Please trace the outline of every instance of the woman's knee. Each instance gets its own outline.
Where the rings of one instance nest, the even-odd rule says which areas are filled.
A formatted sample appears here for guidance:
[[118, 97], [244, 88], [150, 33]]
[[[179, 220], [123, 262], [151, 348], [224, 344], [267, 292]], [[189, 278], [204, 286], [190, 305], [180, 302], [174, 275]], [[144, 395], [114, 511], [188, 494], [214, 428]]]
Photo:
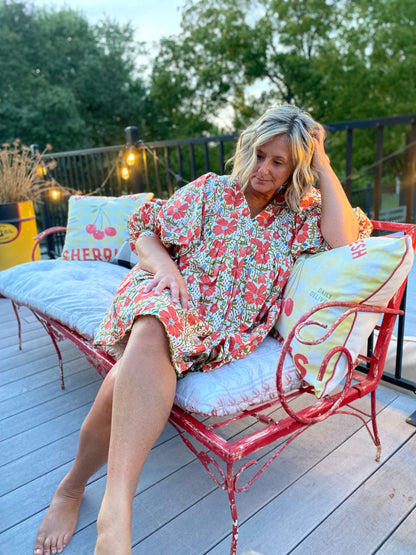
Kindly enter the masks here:
[[169, 354], [168, 339], [164, 327], [160, 320], [153, 316], [147, 315], [139, 318], [134, 322], [129, 339], [130, 346], [136, 345], [137, 348], [150, 350], [155, 348], [159, 353], [162, 348]]

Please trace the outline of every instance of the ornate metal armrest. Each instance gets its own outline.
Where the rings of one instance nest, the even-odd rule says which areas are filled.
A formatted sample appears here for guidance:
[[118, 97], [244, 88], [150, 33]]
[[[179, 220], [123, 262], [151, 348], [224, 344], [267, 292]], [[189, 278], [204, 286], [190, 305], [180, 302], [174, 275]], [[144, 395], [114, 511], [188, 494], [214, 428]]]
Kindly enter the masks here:
[[[276, 379], [277, 389], [282, 406], [289, 415], [300, 423], [307, 425], [323, 420], [336, 411], [342, 405], [347, 392], [351, 385], [355, 364], [348, 349], [341, 345], [334, 347], [327, 352], [321, 364], [319, 375], [323, 376], [331, 358], [338, 353], [343, 353], [347, 360], [347, 368], [345, 383], [341, 392], [335, 396], [328, 406], [324, 408], [325, 400], [322, 400], [322, 411], [312, 417], [306, 416], [301, 416], [292, 409], [283, 391], [283, 365], [286, 354], [291, 352], [291, 341], [295, 338], [301, 343], [308, 345], [314, 345], [324, 342], [345, 319], [352, 314], [362, 312], [382, 314], [391, 316], [383, 327], [383, 337], [378, 339], [383, 346], [382, 351], [377, 357], [377, 363], [381, 363], [372, 377], [378, 382], [381, 375], [387, 348], [393, 328], [395, 317], [404, 312], [399, 309], [347, 302], [330, 301], [317, 305], [301, 316], [290, 332], [283, 345], [276, 371]], [[311, 317], [320, 311], [332, 306], [344, 307], [345, 311], [320, 338], [313, 340], [304, 339], [301, 332], [304, 327], [312, 325], [327, 329], [326, 325]], [[329, 399], [330, 395], [324, 398]]]
[[67, 228], [65, 227], [60, 226], [56, 226], [47, 229], [41, 232], [37, 235], [34, 237], [35, 241], [32, 251], [31, 257], [33, 262], [35, 259], [35, 251], [40, 242], [47, 236], [57, 232], [66, 232]]

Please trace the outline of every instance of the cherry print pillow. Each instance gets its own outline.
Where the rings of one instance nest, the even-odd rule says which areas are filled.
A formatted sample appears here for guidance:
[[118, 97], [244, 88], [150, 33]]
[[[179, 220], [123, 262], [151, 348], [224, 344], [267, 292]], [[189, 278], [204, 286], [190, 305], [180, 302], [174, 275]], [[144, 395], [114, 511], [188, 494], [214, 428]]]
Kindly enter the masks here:
[[[406, 236], [384, 237], [361, 239], [349, 245], [317, 254], [300, 256], [293, 267], [284, 292], [281, 312], [274, 328], [282, 338], [286, 339], [294, 325], [303, 314], [318, 304], [329, 301], [339, 301], [364, 303], [385, 308], [408, 274], [413, 263], [413, 251], [410, 237]], [[332, 357], [323, 376], [320, 371], [321, 364], [325, 355], [333, 348], [341, 345], [349, 350], [354, 361], [365, 348], [367, 340], [379, 320], [380, 314], [363, 312], [350, 315], [339, 324], [331, 335], [322, 342], [314, 345], [304, 344], [295, 337], [291, 343], [291, 355], [301, 377], [314, 388], [315, 394], [319, 398], [328, 393], [342, 381], [347, 369], [346, 357], [338, 353]], [[317, 311], [309, 319], [326, 325], [325, 329], [314, 324], [303, 327], [298, 334], [301, 338], [312, 341], [322, 337], [326, 332], [345, 311], [345, 308], [335, 306]]]
[[137, 194], [115, 197], [71, 196], [69, 200], [67, 230], [62, 256], [66, 260], [90, 261], [95, 260], [108, 261], [117, 255], [118, 251], [128, 238], [127, 221], [130, 215], [144, 202], [153, 198], [153, 193], [141, 193]]

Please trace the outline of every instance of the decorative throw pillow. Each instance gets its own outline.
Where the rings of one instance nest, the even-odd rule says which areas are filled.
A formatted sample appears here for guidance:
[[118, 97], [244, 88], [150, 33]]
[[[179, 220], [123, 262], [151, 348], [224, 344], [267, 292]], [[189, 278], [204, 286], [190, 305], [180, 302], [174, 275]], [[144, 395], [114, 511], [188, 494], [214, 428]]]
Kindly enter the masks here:
[[[377, 237], [359, 240], [350, 245], [313, 255], [303, 255], [295, 263], [285, 289], [281, 313], [276, 323], [275, 328], [282, 338], [286, 339], [293, 326], [304, 313], [319, 303], [330, 301], [338, 301], [362, 303], [385, 307], [406, 277], [411, 267], [413, 259], [413, 252], [410, 236], [399, 237]], [[350, 314], [335, 330], [330, 337], [321, 343], [313, 345], [306, 345], [294, 338], [291, 344], [291, 354], [295, 364], [303, 379], [313, 387], [318, 398], [329, 392], [342, 381], [347, 369], [346, 357], [339, 353], [332, 357], [323, 376], [319, 376], [321, 364], [326, 353], [336, 346], [342, 345], [349, 350], [354, 361], [362, 350], [381, 314], [365, 313]], [[300, 338], [308, 340], [315, 340], [323, 336], [331, 326], [347, 309], [341, 307], [331, 307], [319, 311], [313, 314], [310, 320], [318, 321], [326, 325], [326, 329], [314, 324], [305, 326], [300, 332]]]
[[125, 241], [118, 251], [115, 256], [110, 259], [111, 263], [131, 269], [136, 265], [138, 261], [138, 257], [136, 252], [132, 251], [130, 245], [129, 241]]
[[115, 197], [71, 196], [69, 200], [67, 231], [62, 256], [66, 260], [90, 261], [95, 260], [108, 261], [115, 256], [122, 245], [128, 239], [127, 222], [130, 215], [144, 202], [153, 198], [153, 193], [141, 193], [137, 194]]
[[[132, 251], [128, 239], [119, 249], [115, 256], [110, 259], [110, 263], [122, 266], [130, 269], [134, 267], [138, 262], [138, 257], [135, 251]], [[152, 199], [152, 201], [162, 207], [167, 201], [163, 199]]]

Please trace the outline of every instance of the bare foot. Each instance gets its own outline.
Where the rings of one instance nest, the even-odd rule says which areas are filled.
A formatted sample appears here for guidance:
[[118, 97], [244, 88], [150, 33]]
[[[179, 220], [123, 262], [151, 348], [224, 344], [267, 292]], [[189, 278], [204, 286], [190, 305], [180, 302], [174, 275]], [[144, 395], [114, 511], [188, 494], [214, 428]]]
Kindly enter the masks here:
[[84, 488], [75, 488], [68, 485], [69, 479], [65, 477], [57, 489], [48, 510], [38, 531], [35, 543], [34, 550], [34, 555], [54, 555], [61, 552], [68, 544], [75, 531], [77, 525], [79, 509], [83, 495]]
[[131, 555], [131, 519], [132, 517], [131, 508], [121, 507], [115, 508], [117, 501], [113, 500], [113, 503], [106, 503], [106, 496], [103, 500], [97, 521], [97, 527], [98, 535], [94, 553], [96, 555]]

